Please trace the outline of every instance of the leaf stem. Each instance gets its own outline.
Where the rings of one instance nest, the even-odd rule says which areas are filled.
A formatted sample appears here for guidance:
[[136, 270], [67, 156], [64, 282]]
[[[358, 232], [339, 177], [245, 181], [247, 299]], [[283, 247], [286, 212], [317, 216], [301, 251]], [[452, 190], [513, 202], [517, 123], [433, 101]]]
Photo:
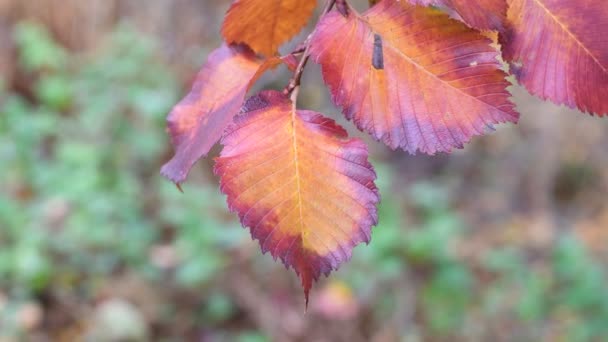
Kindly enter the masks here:
[[[312, 38], [314, 31], [306, 38], [304, 43], [305, 47], [303, 51], [302, 56], [287, 86], [283, 91], [285, 95], [290, 96], [293, 103], [295, 104], [301, 82], [302, 75], [306, 65], [310, 57], [310, 51]], [[321, 18], [331, 10], [338, 0], [327, 0], [327, 1], [321, 14], [320, 17]], [[316, 32], [316, 26], [315, 29]]]

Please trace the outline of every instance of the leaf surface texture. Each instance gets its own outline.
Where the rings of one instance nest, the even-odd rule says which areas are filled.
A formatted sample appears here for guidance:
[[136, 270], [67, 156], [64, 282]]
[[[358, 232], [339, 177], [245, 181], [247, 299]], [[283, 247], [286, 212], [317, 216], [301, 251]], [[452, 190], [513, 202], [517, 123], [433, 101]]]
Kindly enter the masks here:
[[222, 34], [225, 40], [230, 43], [245, 43], [255, 51], [264, 55], [270, 56], [276, 53], [280, 45], [286, 42], [302, 30], [310, 18], [316, 6], [316, 0], [236, 0], [229, 9], [222, 27]]
[[[333, 101], [342, 108], [346, 117], [353, 120], [357, 127], [394, 149], [399, 147], [412, 153], [419, 151], [430, 154], [451, 151], [455, 146], [459, 148], [473, 136], [485, 133], [498, 123], [517, 121], [518, 115], [509, 99], [510, 95], [506, 88], [510, 85], [501, 69], [497, 51], [489, 45], [491, 40], [435, 9], [415, 6], [404, 1], [383, 0], [360, 16], [353, 9], [346, 18], [335, 10], [322, 19], [313, 37], [311, 53], [315, 61], [321, 65], [324, 79], [330, 89]], [[378, 68], [372, 61], [377, 60], [377, 35], [381, 39], [383, 68]]]
[[524, 86], [533, 94], [547, 100], [601, 116], [608, 114], [608, 0], [510, 0], [508, 15], [508, 28], [500, 37], [505, 59], [510, 63], [511, 71]]
[[224, 131], [238, 112], [244, 101], [248, 89], [261, 73], [281, 63], [281, 59], [275, 58], [264, 60], [257, 58], [251, 50], [241, 46], [229, 46], [224, 44], [210, 54], [206, 63], [197, 76], [190, 92], [172, 110], [167, 118], [168, 131], [175, 149], [175, 156], [161, 168], [161, 173], [174, 182], [178, 184], [185, 180], [193, 164], [199, 159], [206, 156], [215, 143], [219, 141]]

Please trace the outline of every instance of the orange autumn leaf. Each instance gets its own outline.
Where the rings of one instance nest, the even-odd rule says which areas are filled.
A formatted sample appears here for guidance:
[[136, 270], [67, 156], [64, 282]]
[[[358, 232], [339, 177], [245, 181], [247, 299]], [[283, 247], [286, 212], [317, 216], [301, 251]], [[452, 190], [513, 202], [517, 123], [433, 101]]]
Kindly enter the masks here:
[[380, 199], [374, 182], [376, 175], [368, 159], [367, 147], [360, 139], [348, 139], [347, 132], [333, 121], [315, 112], [295, 109], [291, 101], [278, 91], [265, 91], [248, 100], [243, 108], [243, 114], [236, 117], [235, 122], [227, 131], [222, 141], [224, 148], [216, 160], [215, 173], [220, 176], [221, 189], [227, 196], [230, 209], [237, 212], [243, 225], [250, 228], [252, 238], [259, 240], [263, 253], [270, 252], [275, 259], [280, 258], [285, 265], [294, 269], [299, 276], [308, 302], [308, 294], [313, 282], [322, 274], [327, 275], [351, 257], [352, 250], [357, 244], [370, 241], [371, 227], [377, 223], [376, 205]]
[[175, 156], [161, 168], [161, 173], [174, 182], [178, 184], [185, 180], [193, 164], [202, 157], [206, 156], [210, 149], [221, 137], [226, 127], [231, 123], [234, 116], [239, 110], [251, 85], [261, 73], [279, 64], [281, 60], [277, 58], [266, 60], [258, 59], [253, 52], [246, 47], [224, 45], [209, 54], [207, 62], [197, 76], [190, 93], [173, 108], [167, 119], [168, 130], [175, 150]]
[[469, 141], [472, 136], [482, 134], [499, 122], [517, 122], [518, 116], [509, 99], [510, 95], [506, 89], [509, 85], [501, 68], [497, 51], [491, 47], [489, 39], [435, 9], [416, 6], [397, 0], [383, 0], [361, 15], [352, 10], [346, 18], [335, 10], [322, 19], [313, 35], [311, 53], [315, 61], [321, 65], [324, 79], [331, 91], [333, 101], [340, 106], [348, 119], [352, 119], [359, 129], [367, 132], [393, 149], [400, 147], [413, 154], [418, 150], [425, 153], [446, 152]]
[[464, 22], [471, 27], [482, 30], [498, 30], [502, 29], [506, 17], [507, 7], [507, 0], [410, 0], [411, 3], [427, 6], [435, 6], [447, 9], [451, 16]]
[[222, 34], [225, 40], [230, 43], [245, 43], [255, 51], [264, 55], [270, 56], [276, 53], [280, 45], [286, 42], [302, 30], [312, 15], [316, 4], [316, 0], [235, 0], [229, 9], [222, 27]]
[[521, 83], [533, 94], [543, 99], [601, 116], [608, 115], [608, 2], [604, 0], [510, 0], [507, 29], [500, 37], [505, 59], [510, 63], [511, 71]]

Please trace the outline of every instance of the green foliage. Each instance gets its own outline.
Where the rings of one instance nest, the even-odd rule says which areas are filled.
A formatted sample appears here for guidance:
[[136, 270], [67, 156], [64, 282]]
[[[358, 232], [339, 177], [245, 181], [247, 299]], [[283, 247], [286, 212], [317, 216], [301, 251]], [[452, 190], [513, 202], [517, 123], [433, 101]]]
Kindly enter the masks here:
[[[147, 67], [160, 67], [151, 60], [149, 47], [137, 43], [135, 35], [124, 32], [116, 35], [115, 40], [93, 63], [83, 65], [76, 59], [65, 59], [64, 54], [38, 27], [24, 24], [16, 31], [22, 54], [22, 62], [33, 72], [44, 72], [35, 85], [37, 104], [31, 104], [17, 95], [11, 95], [2, 109], [2, 135], [7, 141], [1, 158], [6, 168], [2, 168], [3, 187], [10, 191], [3, 194], [1, 225], [5, 227], [2, 238], [18, 262], [10, 262], [0, 271], [8, 275], [2, 279], [22, 290], [35, 291], [44, 288], [50, 274], [72, 278], [74, 270], [93, 275], [104, 275], [123, 262], [137, 262], [158, 230], [145, 214], [144, 201], [146, 187], [139, 174], [122, 172], [128, 168], [142, 173], [152, 162], [142, 151], [158, 154], [165, 138], [159, 130], [149, 129], [162, 123], [162, 117], [175, 95], [165, 93], [168, 72], [147, 73]], [[119, 72], [104, 69], [118, 57], [129, 60], [136, 69]], [[153, 111], [143, 112], [141, 96], [164, 98], [165, 102]], [[19, 202], [10, 201], [16, 191], [26, 193]], [[51, 267], [48, 263], [52, 255], [63, 261]], [[61, 67], [67, 63], [75, 69], [68, 71]], [[51, 51], [53, 56], [64, 56], [43, 60]], [[113, 250], [117, 253], [99, 253], [104, 250]], [[53, 66], [52, 70], [42, 70], [47, 66]], [[93, 225], [105, 229], [90, 229]], [[132, 117], [126, 116], [130, 112], [136, 113]]]
[[[367, 295], [376, 288], [384, 288], [405, 273], [413, 289], [396, 288], [377, 294], [379, 317], [395, 304], [404, 291], [411, 291], [416, 297], [416, 312], [422, 316], [433, 334], [439, 336], [463, 334], [479, 312], [498, 320], [516, 317], [521, 325], [528, 328], [520, 333], [533, 339], [543, 337], [543, 325], [554, 325], [567, 341], [598, 341], [608, 333], [608, 296], [604, 291], [608, 278], [602, 264], [589, 255], [582, 244], [573, 235], [566, 235], [559, 239], [546, 262], [536, 266], [526, 260], [526, 250], [521, 246], [515, 245], [490, 250], [481, 261], [483, 271], [495, 274], [495, 280], [488, 284], [475, 277], [470, 264], [455, 255], [452, 244], [468, 236], [461, 219], [451, 208], [449, 190], [426, 183], [414, 185], [406, 198], [384, 197], [380, 207], [380, 223], [374, 230], [374, 243], [357, 250], [353, 258], [354, 267], [346, 267], [348, 282], [354, 284], [361, 295]], [[394, 179], [387, 168], [381, 166], [378, 171], [382, 193], [391, 194], [384, 187], [390, 186]], [[402, 208], [406, 203], [416, 211], [410, 215], [404, 215]], [[372, 269], [379, 277], [369, 278]], [[407, 219], [417, 218], [413, 223]]]
[[586, 341], [594, 339], [598, 340], [608, 335], [608, 297], [606, 293], [606, 286], [608, 278], [604, 268], [589, 256], [580, 242], [571, 236], [563, 236], [558, 242], [553, 254], [552, 266], [555, 277], [553, 285], [556, 293], [552, 303], [553, 309], [561, 314], [569, 316], [573, 319], [568, 324], [568, 335], [571, 341]]
[[[605, 289], [608, 278], [602, 264], [592, 258], [581, 243], [572, 235], [566, 234], [558, 239], [547, 264], [534, 268], [527, 266], [520, 251], [510, 248], [493, 251], [488, 255], [486, 267], [500, 276], [486, 296], [486, 305], [491, 314], [495, 312], [498, 305], [507, 306], [509, 298], [505, 294], [517, 294], [512, 307], [514, 313], [524, 321], [529, 323], [532, 330], [544, 321], [553, 321], [566, 341], [592, 341], [599, 340], [608, 334], [608, 299]], [[503, 303], [496, 303], [502, 299]]]
[[[380, 217], [379, 225], [373, 231], [373, 243], [365, 248], [357, 249], [352, 262], [356, 264], [347, 276], [350, 283], [355, 283], [361, 292], [371, 291], [373, 287], [383, 286], [379, 283], [394, 281], [404, 274], [409, 277], [408, 282], [421, 285], [411, 290], [419, 299], [417, 308], [424, 317], [431, 330], [440, 335], [459, 329], [462, 325], [464, 316], [472, 300], [473, 275], [466, 264], [458, 259], [454, 253], [451, 245], [464, 231], [460, 218], [450, 210], [448, 190], [425, 183], [419, 183], [412, 188], [405, 198], [385, 196], [379, 207]], [[376, 168], [379, 175], [381, 193], [392, 194], [387, 189], [394, 181], [389, 169], [382, 166]], [[397, 298], [407, 289], [395, 289], [395, 292], [380, 294], [380, 303], [395, 303]], [[408, 222], [401, 208], [405, 200], [416, 210], [417, 222]], [[377, 283], [370, 281], [369, 267], [373, 267], [373, 272], [379, 274]]]
[[23, 22], [16, 27], [14, 38], [18, 45], [20, 54], [20, 61], [22, 65], [26, 70], [38, 72], [49, 69], [57, 71], [65, 68], [68, 64], [68, 57], [65, 51], [51, 39], [49, 34], [44, 27]]
[[[179, 253], [174, 279], [177, 284], [193, 288], [211, 282], [226, 262], [225, 252], [241, 241], [245, 234], [234, 222], [218, 217], [200, 221], [201, 212], [214, 212], [224, 201], [216, 189], [192, 186], [184, 196], [157, 175], [158, 163], [162, 161], [167, 139], [163, 129], [166, 114], [176, 99], [177, 83], [168, 69], [155, 55], [157, 49], [152, 42], [126, 27], [120, 28], [92, 59], [68, 54], [49, 37], [42, 27], [25, 23], [18, 26], [15, 35], [19, 48], [20, 62], [35, 80], [33, 86], [34, 102], [14, 93], [0, 93], [0, 159], [0, 265], [0, 288], [8, 290], [9, 302], [16, 305], [49, 289], [67, 289], [91, 296], [105, 277], [122, 269], [138, 272], [151, 279], [157, 279], [163, 271], [150, 256], [153, 246], [162, 243], [161, 231], [175, 231], [175, 245]], [[231, 305], [218, 293], [206, 315], [221, 320], [230, 315]], [[0, 338], [15, 327], [10, 320], [0, 319]], [[0, 317], [13, 317], [9, 306], [0, 307]]]

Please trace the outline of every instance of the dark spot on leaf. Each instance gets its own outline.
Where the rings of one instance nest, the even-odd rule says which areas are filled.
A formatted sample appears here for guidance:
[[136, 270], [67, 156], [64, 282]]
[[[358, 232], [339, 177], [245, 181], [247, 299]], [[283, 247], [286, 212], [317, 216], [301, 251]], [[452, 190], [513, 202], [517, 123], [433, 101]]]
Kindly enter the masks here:
[[374, 48], [372, 58], [372, 64], [375, 69], [380, 70], [384, 69], [383, 47], [382, 39], [380, 35], [378, 34], [374, 34]]

